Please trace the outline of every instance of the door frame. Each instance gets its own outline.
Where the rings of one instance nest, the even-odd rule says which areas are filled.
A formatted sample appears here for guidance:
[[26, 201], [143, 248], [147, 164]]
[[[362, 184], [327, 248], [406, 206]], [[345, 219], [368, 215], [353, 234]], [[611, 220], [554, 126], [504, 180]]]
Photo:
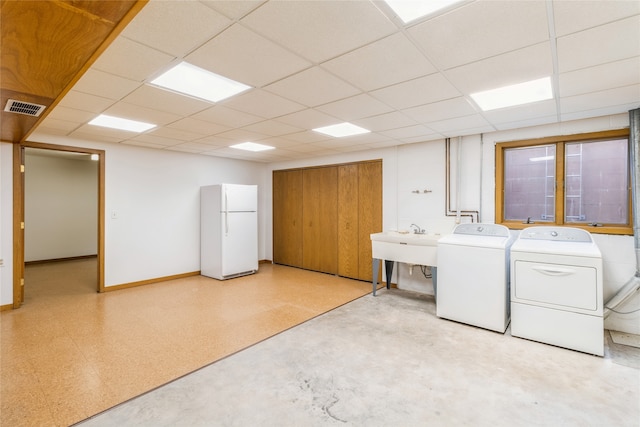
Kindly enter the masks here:
[[24, 217], [25, 211], [24, 207], [25, 193], [24, 177], [25, 172], [24, 165], [25, 148], [33, 148], [90, 154], [95, 154], [99, 155], [98, 166], [98, 203], [97, 258], [98, 262], [97, 281], [97, 292], [101, 293], [105, 291], [104, 280], [104, 238], [105, 216], [104, 212], [105, 200], [105, 151], [80, 147], [32, 142], [25, 142], [21, 144], [14, 144], [13, 155], [13, 276], [13, 309], [19, 308], [24, 300], [24, 274], [25, 268]]

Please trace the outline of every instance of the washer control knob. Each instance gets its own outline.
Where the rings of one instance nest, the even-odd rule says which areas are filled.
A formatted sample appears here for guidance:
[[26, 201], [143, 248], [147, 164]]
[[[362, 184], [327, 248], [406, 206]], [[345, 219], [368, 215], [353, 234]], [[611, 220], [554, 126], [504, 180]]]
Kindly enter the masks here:
[[477, 229], [478, 232], [481, 232], [485, 229], [481, 226], [478, 226]]
[[557, 237], [558, 235], [559, 234], [555, 231], [551, 231], [550, 234], [552, 237]]

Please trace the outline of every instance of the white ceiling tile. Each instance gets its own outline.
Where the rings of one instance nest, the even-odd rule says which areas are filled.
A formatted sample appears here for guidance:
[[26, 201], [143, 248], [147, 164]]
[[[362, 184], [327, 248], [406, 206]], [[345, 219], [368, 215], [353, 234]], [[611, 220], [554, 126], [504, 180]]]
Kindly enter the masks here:
[[498, 131], [505, 130], [521, 128], [544, 125], [557, 122], [557, 115], [555, 114], [550, 116], [544, 116], [532, 118], [525, 118], [525, 119], [512, 122], [494, 123], [493, 125]]
[[185, 142], [187, 143], [182, 143], [175, 145], [169, 147], [169, 149], [174, 150], [181, 151], [198, 153], [213, 150], [211, 145], [195, 142]]
[[328, 136], [320, 133], [309, 130], [300, 132], [283, 136], [281, 137], [284, 139], [300, 143], [311, 143], [326, 140], [330, 138]]
[[374, 97], [397, 109], [402, 109], [430, 103], [446, 99], [454, 98], [460, 96], [460, 92], [452, 85], [440, 74], [434, 74], [429, 76], [423, 77], [381, 89], [371, 92]]
[[148, 131], [148, 134], [161, 137], [166, 138], [174, 139], [182, 141], [192, 141], [198, 139], [203, 135], [183, 130], [166, 127], [161, 127], [157, 129]]
[[186, 57], [186, 61], [195, 65], [209, 70], [215, 73], [251, 86], [260, 87], [310, 67], [311, 63], [248, 29], [239, 24], [235, 24], [208, 42]]
[[183, 119], [178, 120], [168, 125], [168, 127], [192, 132], [197, 133], [203, 135], [210, 135], [220, 133], [231, 129], [230, 127], [188, 117]]
[[266, 90], [309, 107], [313, 107], [351, 96], [359, 93], [359, 90], [318, 67], [313, 67], [270, 85], [265, 88]]
[[165, 147], [164, 145], [147, 142], [139, 141], [131, 139], [130, 140], [122, 141], [121, 143], [125, 145], [129, 145], [142, 147], [146, 148], [161, 149]]
[[164, 125], [175, 121], [181, 118], [181, 116], [161, 111], [122, 102], [119, 102], [103, 112], [105, 114], [122, 118], [160, 125]]
[[429, 127], [435, 131], [447, 136], [458, 136], [467, 135], [473, 133], [482, 133], [495, 131], [496, 129], [492, 126], [479, 114], [476, 114], [468, 116], [455, 118], [429, 123]]
[[628, 59], [614, 62], [565, 73], [560, 74], [559, 79], [560, 96], [565, 97], [603, 90], [640, 83], [640, 56]]
[[234, 109], [265, 118], [273, 118], [306, 109], [304, 105], [294, 102], [274, 94], [259, 89], [255, 89], [233, 97], [228, 100], [223, 102], [223, 105], [230, 107]]
[[272, 1], [265, 4], [240, 21], [261, 34], [316, 63], [322, 62], [381, 38], [394, 32], [397, 28], [372, 2], [366, 1]]
[[566, 36], [557, 39], [559, 72], [567, 72], [600, 64], [640, 56], [640, 15]]
[[289, 147], [300, 144], [300, 142], [287, 139], [280, 137], [271, 137], [261, 141], [259, 143], [271, 146], [281, 149]]
[[385, 136], [396, 139], [404, 138], [419, 137], [423, 136], [432, 135], [435, 133], [433, 129], [423, 125], [416, 125], [412, 126], [401, 128], [384, 131], [379, 132]]
[[379, 131], [400, 128], [418, 124], [416, 121], [399, 112], [396, 111], [388, 113], [357, 120], [352, 123], [375, 132]]
[[[560, 99], [561, 111], [563, 115], [576, 112], [584, 111], [595, 110], [607, 107], [614, 107], [609, 114], [620, 113], [626, 111], [621, 109], [627, 107], [629, 104], [637, 106], [635, 108], [640, 107], [640, 84], [634, 85], [580, 95], [563, 98]], [[616, 106], [621, 106], [620, 111], [616, 110]]]
[[183, 142], [182, 140], [166, 137], [155, 134], [149, 133], [144, 133], [129, 139], [129, 141], [142, 143], [158, 145], [164, 147], [171, 146], [179, 144]]
[[95, 69], [106, 72], [128, 79], [142, 82], [163, 67], [167, 66], [175, 57], [145, 46], [129, 39], [121, 37], [115, 39], [107, 49], [96, 61], [93, 65]]
[[448, 70], [444, 73], [453, 85], [465, 94], [491, 89], [553, 75], [553, 66], [551, 49], [548, 41], [521, 49], [475, 62]]
[[180, 115], [187, 116], [206, 109], [212, 106], [210, 102], [183, 95], [167, 90], [144, 84], [121, 100], [123, 102], [143, 106], [147, 106], [152, 105], [155, 109]]
[[74, 86], [73, 90], [114, 100], [119, 100], [134, 90], [141, 85], [141, 83], [101, 71], [91, 67], [80, 79]]
[[136, 133], [115, 129], [85, 124], [69, 134], [72, 137], [76, 137], [81, 138], [86, 136], [91, 140], [97, 139], [100, 141], [113, 142], [117, 142], [128, 139], [136, 135]]
[[555, 98], [551, 100], [542, 101], [519, 106], [504, 108], [483, 112], [483, 115], [491, 124], [496, 125], [504, 123], [511, 123], [539, 117], [544, 117], [557, 116], [557, 111]]
[[220, 133], [217, 136], [228, 139], [236, 143], [247, 142], [255, 142], [259, 141], [268, 137], [270, 135], [266, 135], [254, 132], [249, 131], [243, 128], [244, 129], [235, 129]]
[[274, 121], [264, 121], [247, 126], [241, 129], [265, 135], [273, 136], [277, 136], [295, 133], [300, 132], [302, 129], [282, 123]]
[[451, 99], [411, 108], [403, 110], [403, 113], [420, 123], [429, 123], [442, 120], [474, 114], [476, 111], [470, 103], [463, 97], [459, 97]]
[[74, 90], [70, 90], [58, 105], [64, 107], [96, 113], [100, 113], [115, 102], [111, 99], [105, 98], [98, 96], [85, 93]]
[[580, 31], [624, 18], [640, 13], [640, 3], [636, 0], [600, 1], [589, 0], [585, 1], [577, 1], [553, 1], [553, 10], [556, 35], [561, 36]]
[[151, 1], [137, 14], [129, 25], [123, 30], [122, 35], [140, 43], [171, 55], [181, 57], [213, 36], [221, 31], [231, 23], [230, 19], [199, 2], [191, 1]]
[[262, 118], [254, 115], [242, 112], [226, 107], [219, 105], [217, 105], [208, 109], [195, 114], [191, 117], [200, 120], [208, 121], [230, 127], [241, 127], [264, 120]]
[[214, 136], [208, 136], [194, 141], [212, 146], [219, 147], [227, 147], [233, 144], [234, 142], [233, 141], [226, 138], [222, 138], [216, 135]]
[[362, 90], [368, 91], [391, 85], [422, 76], [434, 73], [436, 69], [403, 33], [397, 33], [322, 64], [322, 67], [341, 77]]
[[82, 123], [86, 123], [91, 120], [97, 116], [97, 114], [92, 112], [80, 110], [62, 106], [58, 106], [48, 114], [47, 118], [61, 120], [78, 124]]
[[45, 130], [43, 129], [60, 131], [61, 133], [66, 134], [74, 130], [79, 127], [79, 122], [72, 122], [64, 120], [53, 118], [50, 115], [45, 118], [41, 124], [42, 129], [38, 128], [38, 130]]
[[367, 94], [361, 94], [317, 107], [317, 109], [345, 121], [350, 121], [366, 117], [378, 115], [385, 113], [391, 112], [392, 108], [374, 98]]
[[228, 17], [235, 20], [243, 17], [264, 2], [266, 0], [244, 0], [240, 1], [236, 0], [200, 0], [203, 4], [216, 10]]
[[447, 69], [486, 58], [545, 41], [549, 38], [546, 7], [546, 1], [504, 1], [482, 0], [460, 7], [452, 11], [411, 27], [408, 31], [427, 54], [434, 64], [441, 69]]
[[298, 128], [309, 130], [337, 123], [340, 121], [333, 117], [312, 109], [307, 109], [274, 119], [280, 122], [285, 123]]
[[631, 103], [612, 106], [599, 107], [595, 109], [565, 113], [561, 114], [562, 123], [585, 119], [590, 119], [600, 117], [607, 117], [608, 120], [610, 116], [622, 114], [628, 116], [628, 111], [635, 109], [640, 108], [640, 104], [637, 102], [631, 102]]

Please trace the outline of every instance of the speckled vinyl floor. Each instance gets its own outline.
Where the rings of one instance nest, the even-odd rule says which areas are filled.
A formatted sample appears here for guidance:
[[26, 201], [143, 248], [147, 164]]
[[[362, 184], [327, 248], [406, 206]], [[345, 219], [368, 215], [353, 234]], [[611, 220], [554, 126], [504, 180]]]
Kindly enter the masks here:
[[260, 264], [259, 274], [223, 281], [198, 276], [100, 294], [96, 293], [96, 260], [90, 259], [31, 265], [26, 268], [26, 299], [21, 309], [0, 312], [0, 425], [10, 427], [31, 426], [68, 426], [166, 383], [336, 307], [371, 292], [371, 284], [288, 267]]

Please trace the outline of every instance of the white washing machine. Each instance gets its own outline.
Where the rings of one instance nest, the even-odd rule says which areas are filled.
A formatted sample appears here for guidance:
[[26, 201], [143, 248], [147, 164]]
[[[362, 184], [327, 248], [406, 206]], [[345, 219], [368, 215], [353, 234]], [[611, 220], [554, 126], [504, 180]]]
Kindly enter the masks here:
[[437, 288], [436, 315], [440, 317], [499, 332], [504, 333], [509, 323], [509, 279], [509, 249], [514, 240], [508, 228], [498, 224], [460, 224], [454, 229], [453, 233], [440, 239], [437, 250]]
[[513, 336], [520, 337], [601, 356], [604, 352], [603, 283], [601, 254], [590, 233], [579, 228], [541, 226], [524, 229], [511, 247], [511, 332]]

